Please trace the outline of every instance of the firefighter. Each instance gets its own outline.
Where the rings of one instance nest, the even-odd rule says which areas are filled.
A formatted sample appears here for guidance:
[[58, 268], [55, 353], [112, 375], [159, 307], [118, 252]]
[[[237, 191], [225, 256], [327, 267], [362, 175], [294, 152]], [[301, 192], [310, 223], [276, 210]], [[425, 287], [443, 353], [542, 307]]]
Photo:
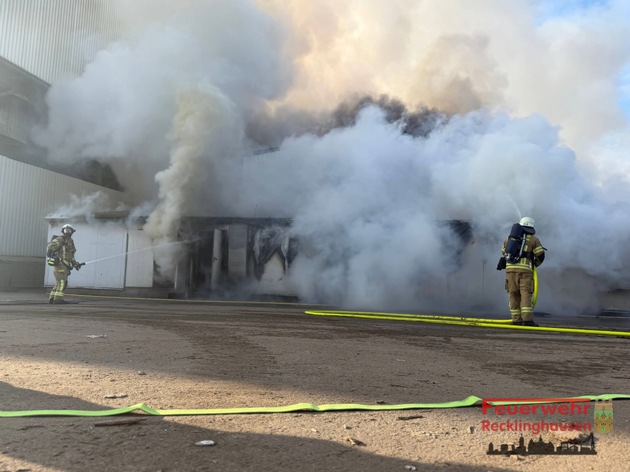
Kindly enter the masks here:
[[[545, 250], [535, 232], [533, 219], [527, 216], [520, 219], [519, 224], [523, 230], [524, 243], [517, 262], [505, 261], [506, 277], [505, 287], [508, 294], [509, 307], [512, 319], [512, 324], [528, 326], [538, 326], [534, 321], [534, 315], [532, 303], [532, 296], [534, 289], [533, 268], [541, 265], [545, 257]], [[503, 244], [502, 251], [503, 257], [506, 257], [507, 237]]]
[[76, 249], [72, 236], [75, 230], [71, 224], [65, 224], [61, 230], [61, 236], [54, 237], [48, 245], [46, 254], [48, 265], [53, 266], [55, 280], [56, 282], [50, 294], [49, 301], [50, 304], [64, 304], [69, 303], [64, 300], [64, 292], [67, 286], [68, 278], [70, 271], [74, 268], [78, 270], [83, 264], [78, 263], [75, 258]]

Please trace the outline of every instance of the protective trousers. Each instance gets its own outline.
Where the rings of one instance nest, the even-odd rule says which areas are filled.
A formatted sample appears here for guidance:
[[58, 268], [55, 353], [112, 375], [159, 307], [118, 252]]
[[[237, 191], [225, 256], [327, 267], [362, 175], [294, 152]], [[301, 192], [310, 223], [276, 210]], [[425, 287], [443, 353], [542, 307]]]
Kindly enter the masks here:
[[65, 300], [64, 299], [64, 291], [67, 286], [68, 274], [68, 270], [66, 266], [62, 264], [56, 264], [53, 271], [56, 282], [50, 294], [50, 299], [53, 303]]
[[506, 273], [506, 290], [508, 294], [509, 305], [512, 321], [533, 321], [534, 313], [533, 315], [532, 296], [534, 287], [533, 278], [533, 272], [530, 270], [515, 270]]

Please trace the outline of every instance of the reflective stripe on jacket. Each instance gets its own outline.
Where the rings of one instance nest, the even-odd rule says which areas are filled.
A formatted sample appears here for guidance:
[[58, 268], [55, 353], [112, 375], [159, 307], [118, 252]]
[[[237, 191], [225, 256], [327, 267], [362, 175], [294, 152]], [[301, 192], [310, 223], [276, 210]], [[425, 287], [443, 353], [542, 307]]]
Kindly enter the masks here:
[[71, 237], [65, 238], [62, 236], [58, 236], [51, 241], [48, 245], [48, 250], [52, 251], [53, 254], [60, 259], [62, 263], [69, 267], [73, 266], [76, 263], [75, 259], [75, 255], [76, 249], [73, 241]]
[[[524, 254], [531, 253], [535, 256], [539, 256], [544, 253], [544, 249], [540, 241], [536, 235], [526, 234], [526, 241], [523, 252]], [[506, 262], [506, 270], [527, 270], [531, 271], [533, 266], [533, 262], [531, 258], [523, 257], [515, 263]], [[505, 249], [507, 242], [507, 237], [503, 243], [502, 254], [505, 255]]]

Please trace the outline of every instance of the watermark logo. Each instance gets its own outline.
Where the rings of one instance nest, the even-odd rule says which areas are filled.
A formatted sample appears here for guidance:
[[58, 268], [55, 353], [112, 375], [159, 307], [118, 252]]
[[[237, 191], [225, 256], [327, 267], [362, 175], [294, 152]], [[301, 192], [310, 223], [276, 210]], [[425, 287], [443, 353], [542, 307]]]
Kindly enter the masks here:
[[595, 432], [607, 433], [613, 431], [613, 408], [611, 400], [603, 401], [598, 400], [595, 405], [594, 416], [594, 428]]
[[[600, 432], [612, 432], [613, 414], [611, 401], [599, 401], [594, 404], [587, 398], [484, 398], [482, 402], [482, 413], [485, 417], [481, 423], [481, 431], [504, 432], [517, 432], [522, 434], [518, 445], [502, 444], [495, 450], [493, 443], [489, 444], [487, 454], [590, 454], [596, 454], [593, 431]], [[556, 446], [551, 442], [543, 442], [542, 433], [551, 433], [551, 437], [560, 438], [560, 444]], [[531, 433], [532, 437], [526, 446], [523, 434]]]
[[[587, 420], [592, 411], [592, 406], [589, 399], [558, 398], [488, 398], [482, 400], [482, 414], [487, 415], [491, 414], [493, 419], [483, 419], [481, 427], [481, 431], [506, 432], [504, 431], [530, 432], [536, 436], [543, 432], [556, 431], [583, 431], [590, 432], [594, 429], [592, 422]], [[519, 416], [530, 417], [536, 415], [542, 415], [547, 418], [557, 416], [581, 415], [586, 421], [568, 422], [548, 421], [544, 419], [531, 421], [518, 419]]]
[[583, 443], [579, 445], [566, 441], [561, 442], [557, 447], [551, 442], [546, 442], [539, 436], [538, 440], [530, 439], [526, 447], [524, 437], [520, 435], [518, 446], [511, 444], [501, 444], [499, 448], [495, 449], [493, 443], [489, 443], [487, 455], [551, 455], [555, 454], [562, 455], [596, 455], [595, 444], [593, 433], [591, 431], [587, 444]]

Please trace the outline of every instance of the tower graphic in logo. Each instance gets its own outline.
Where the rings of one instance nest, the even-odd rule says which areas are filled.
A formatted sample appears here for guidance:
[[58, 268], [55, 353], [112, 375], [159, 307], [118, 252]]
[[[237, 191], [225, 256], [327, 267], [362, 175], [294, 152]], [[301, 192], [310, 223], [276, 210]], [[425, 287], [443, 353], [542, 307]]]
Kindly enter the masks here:
[[613, 431], [613, 406], [611, 400], [597, 400], [595, 405], [594, 416], [594, 432], [607, 433]]

